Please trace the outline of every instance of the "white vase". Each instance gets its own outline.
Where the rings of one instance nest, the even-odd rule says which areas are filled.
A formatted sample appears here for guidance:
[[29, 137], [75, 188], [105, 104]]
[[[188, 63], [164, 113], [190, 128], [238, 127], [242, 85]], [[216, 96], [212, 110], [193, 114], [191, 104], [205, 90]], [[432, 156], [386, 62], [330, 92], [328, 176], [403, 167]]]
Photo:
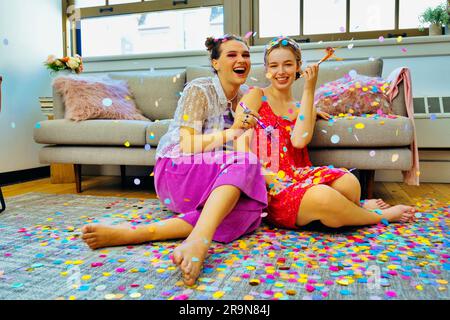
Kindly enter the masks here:
[[64, 69], [66, 70], [54, 71], [50, 72], [50, 76], [52, 79], [53, 80], [57, 78], [65, 76], [69, 76], [74, 74], [76, 74], [70, 71], [72, 70]]
[[439, 24], [431, 24], [429, 27], [429, 35], [432, 36], [442, 35], [442, 26]]

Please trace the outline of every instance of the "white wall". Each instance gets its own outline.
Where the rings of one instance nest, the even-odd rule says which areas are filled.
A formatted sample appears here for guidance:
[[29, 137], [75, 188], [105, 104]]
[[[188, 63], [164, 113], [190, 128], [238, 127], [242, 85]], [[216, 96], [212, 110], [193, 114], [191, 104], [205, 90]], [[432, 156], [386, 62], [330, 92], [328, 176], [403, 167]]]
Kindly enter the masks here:
[[29, 169], [42, 166], [38, 160], [38, 151], [42, 146], [35, 143], [33, 139], [33, 128], [37, 122], [46, 119], [41, 113], [38, 97], [43, 96], [51, 96], [50, 76], [43, 64], [49, 54], [62, 55], [63, 50], [61, 12], [61, 0], [0, 0], [0, 73], [3, 77], [2, 94], [2, 110], [0, 114], [0, 173]]

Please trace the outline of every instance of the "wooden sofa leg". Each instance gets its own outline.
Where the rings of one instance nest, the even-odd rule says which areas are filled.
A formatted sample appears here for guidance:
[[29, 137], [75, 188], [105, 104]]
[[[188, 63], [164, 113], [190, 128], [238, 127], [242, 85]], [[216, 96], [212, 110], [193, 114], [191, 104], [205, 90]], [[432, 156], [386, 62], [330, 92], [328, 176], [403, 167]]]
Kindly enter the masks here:
[[79, 164], [75, 164], [74, 167], [75, 178], [76, 190], [77, 193], [81, 193], [82, 191], [82, 186], [81, 184], [82, 180], [81, 169], [81, 165]]
[[368, 199], [372, 199], [373, 197], [374, 186], [375, 170], [368, 170], [367, 175], [368, 175], [367, 180], [367, 197]]
[[0, 205], [1, 205], [0, 209], [0, 213], [4, 211], [5, 211], [6, 207], [6, 205], [3, 194], [0, 186]]
[[125, 188], [126, 186], [126, 166], [124, 165], [120, 165], [121, 177], [121, 184], [122, 188]]
[[361, 196], [362, 199], [372, 199], [373, 197], [374, 184], [375, 170], [361, 170], [359, 171], [360, 175], [360, 181], [362, 189]]

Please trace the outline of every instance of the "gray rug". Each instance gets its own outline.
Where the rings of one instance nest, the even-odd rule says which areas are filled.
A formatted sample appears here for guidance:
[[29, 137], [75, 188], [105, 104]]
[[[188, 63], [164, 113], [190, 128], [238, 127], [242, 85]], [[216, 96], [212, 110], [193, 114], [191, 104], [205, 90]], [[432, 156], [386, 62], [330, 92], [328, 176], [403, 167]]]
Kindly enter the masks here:
[[183, 286], [179, 272], [170, 259], [172, 251], [179, 242], [162, 242], [92, 251], [80, 240], [80, 228], [87, 223], [119, 224], [127, 221], [134, 225], [147, 224], [172, 216], [157, 200], [145, 200], [87, 196], [32, 193], [7, 199], [8, 208], [0, 217], [0, 299], [100, 299], [207, 300], [211, 299], [252, 300], [277, 299], [281, 300], [424, 299], [449, 299], [448, 283], [450, 266], [449, 242], [449, 205], [425, 198], [418, 204], [421, 215], [418, 223], [406, 225], [392, 224], [388, 226], [380, 225], [366, 228], [348, 229], [335, 233], [320, 229], [297, 231], [274, 229], [264, 224], [256, 232], [228, 245], [214, 243], [197, 286], [190, 288]]

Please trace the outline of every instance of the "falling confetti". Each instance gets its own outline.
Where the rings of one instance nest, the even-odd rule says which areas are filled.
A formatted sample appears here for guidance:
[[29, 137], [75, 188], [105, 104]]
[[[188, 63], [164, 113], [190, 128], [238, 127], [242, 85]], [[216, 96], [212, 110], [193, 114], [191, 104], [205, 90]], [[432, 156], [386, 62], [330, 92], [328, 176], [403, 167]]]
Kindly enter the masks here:
[[393, 162], [394, 162], [398, 161], [399, 157], [399, 155], [397, 154], [393, 154], [391, 160]]
[[253, 31], [250, 31], [248, 32], [247, 32], [244, 38], [246, 39], [250, 39], [248, 38], [252, 37], [253, 33]]
[[110, 98], [106, 98], [102, 100], [102, 102], [103, 106], [108, 107], [112, 106], [113, 103], [111, 99]]
[[333, 135], [331, 138], [331, 142], [334, 144], [338, 144], [340, 141], [340, 137], [337, 135]]

